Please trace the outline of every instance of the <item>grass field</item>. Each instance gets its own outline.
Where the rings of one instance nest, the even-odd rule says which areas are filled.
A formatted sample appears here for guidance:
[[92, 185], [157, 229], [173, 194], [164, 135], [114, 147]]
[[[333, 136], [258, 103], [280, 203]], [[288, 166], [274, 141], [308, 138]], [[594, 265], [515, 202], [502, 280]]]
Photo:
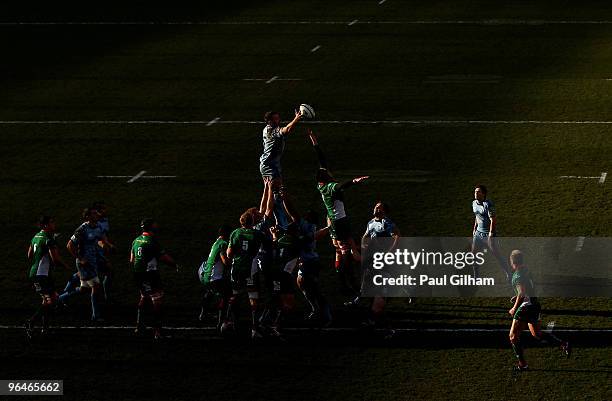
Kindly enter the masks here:
[[[356, 236], [361, 234], [376, 199], [388, 200], [403, 235], [434, 236], [470, 236], [473, 219], [470, 206], [474, 184], [486, 183], [498, 209], [501, 236], [612, 236], [610, 179], [560, 179], [565, 175], [598, 177], [611, 168], [612, 6], [604, 2], [527, 2], [439, 1], [426, 3], [391, 1], [277, 1], [213, 3], [210, 8], [163, 10], [145, 7], [89, 11], [51, 12], [12, 9], [1, 19], [0, 112], [0, 215], [3, 255], [0, 266], [0, 325], [20, 324], [38, 302], [26, 279], [25, 253], [39, 213], [55, 214], [64, 243], [79, 223], [80, 209], [99, 199], [110, 205], [111, 236], [119, 250], [113, 257], [115, 281], [112, 324], [131, 324], [135, 298], [126, 256], [141, 217], [156, 216], [162, 224], [161, 241], [186, 268], [182, 273], [165, 272], [167, 323], [174, 326], [194, 326], [200, 292], [195, 272], [222, 222], [236, 224], [241, 211], [258, 203], [262, 185], [258, 170], [263, 112], [278, 108], [287, 119], [297, 103], [311, 103], [318, 113], [314, 128], [339, 178], [370, 173], [372, 181], [348, 193], [347, 205]], [[67, 398], [97, 399], [110, 397], [95, 390], [99, 383], [129, 399], [143, 399], [152, 376], [164, 376], [152, 386], [160, 399], [262, 398], [369, 399], [474, 399], [477, 393], [490, 399], [611, 399], [610, 339], [590, 342], [588, 336], [576, 337], [580, 347], [574, 360], [560, 362], [551, 349], [528, 349], [534, 371], [523, 377], [510, 377], [512, 358], [503, 334], [484, 335], [482, 347], [465, 335], [445, 335], [433, 340], [417, 335], [389, 344], [324, 336], [300, 342], [298, 334], [286, 345], [249, 347], [223, 343], [208, 336], [177, 336], [176, 341], [153, 348], [114, 331], [56, 333], [57, 347], [27, 347], [16, 330], [3, 330], [0, 354], [5, 359], [0, 378], [54, 377], [66, 380]], [[410, 306], [402, 299], [390, 303], [389, 316], [397, 327], [507, 328], [508, 299], [418, 299]], [[284, 178], [300, 209], [323, 208], [313, 180], [317, 162], [301, 127], [289, 138], [283, 162]], [[612, 298], [544, 299], [545, 319], [564, 329], [612, 329]], [[83, 324], [87, 306], [84, 299], [57, 319], [58, 324]], [[336, 305], [342, 300], [330, 268], [323, 276], [324, 289]], [[138, 180], [97, 178], [101, 175], [133, 176], [144, 170], [150, 175], [168, 175], [176, 178]], [[355, 325], [356, 313], [337, 308], [341, 324]], [[331, 247], [324, 240], [318, 245], [325, 265], [331, 264]], [[81, 372], [101, 380], [69, 381]], [[62, 284], [71, 272], [56, 272], [56, 285]], [[205, 383], [188, 377], [211, 377]], [[13, 24], [28, 21], [54, 24]]]

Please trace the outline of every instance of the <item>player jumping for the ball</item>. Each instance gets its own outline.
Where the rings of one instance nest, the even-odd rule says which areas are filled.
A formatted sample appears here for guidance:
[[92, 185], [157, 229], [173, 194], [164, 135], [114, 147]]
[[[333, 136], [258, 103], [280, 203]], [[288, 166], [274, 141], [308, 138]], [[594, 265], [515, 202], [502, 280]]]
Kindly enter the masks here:
[[322, 197], [330, 224], [330, 233], [336, 252], [335, 267], [340, 276], [342, 285], [351, 293], [351, 299], [344, 304], [349, 306], [358, 304], [360, 297], [359, 284], [356, 284], [354, 274], [351, 268], [351, 261], [360, 262], [361, 258], [355, 242], [352, 238], [349, 221], [344, 204], [344, 190], [369, 178], [369, 176], [361, 176], [339, 184], [328, 169], [327, 161], [318, 143], [317, 136], [309, 129], [308, 134], [319, 161], [319, 169], [316, 175], [317, 187]]
[[[281, 117], [279, 112], [275, 111], [268, 111], [264, 117], [266, 125], [263, 131], [263, 150], [260, 159], [260, 171], [264, 182], [271, 181], [274, 194], [274, 215], [276, 216], [277, 222], [283, 229], [286, 229], [288, 224], [281, 200], [278, 193], [282, 185], [282, 175], [281, 160], [285, 149], [286, 139], [291, 132], [302, 117], [301, 111], [296, 111], [294, 119], [286, 125], [281, 128]], [[267, 190], [264, 184], [264, 194]]]
[[509, 339], [515, 355], [518, 360], [518, 364], [514, 369], [518, 371], [523, 371], [528, 369], [528, 365], [523, 354], [523, 348], [520, 341], [520, 334], [527, 326], [531, 334], [536, 340], [550, 344], [558, 345], [564, 354], [569, 358], [571, 353], [571, 349], [569, 343], [560, 339], [551, 333], [541, 331], [541, 306], [535, 294], [534, 284], [524, 263], [524, 254], [519, 250], [512, 250], [510, 257], [510, 262], [513, 273], [512, 278], [512, 285], [516, 295], [513, 307], [507, 312], [513, 317], [513, 321], [509, 334]]

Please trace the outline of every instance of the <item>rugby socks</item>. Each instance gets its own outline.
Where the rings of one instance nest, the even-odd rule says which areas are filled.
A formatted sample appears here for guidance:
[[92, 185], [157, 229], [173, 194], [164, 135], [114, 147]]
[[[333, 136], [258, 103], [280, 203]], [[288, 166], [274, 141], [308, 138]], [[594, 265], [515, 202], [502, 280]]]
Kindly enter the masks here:
[[111, 279], [110, 273], [107, 272], [102, 281], [103, 293], [104, 291], [104, 297], [105, 303], [110, 303], [110, 293], [112, 280]]
[[94, 292], [92, 288], [92, 290], [90, 296], [92, 312], [92, 320], [96, 320], [100, 318], [100, 309], [98, 301], [98, 296], [97, 292]]
[[543, 332], [539, 334], [538, 340], [543, 343], [548, 343], [556, 345], [560, 345], [564, 342], [562, 340], [553, 334], [551, 333]]
[[520, 362], [524, 362], [523, 352], [523, 348], [520, 342], [520, 341], [515, 343], [511, 343], [513, 351], [516, 357], [519, 361]]

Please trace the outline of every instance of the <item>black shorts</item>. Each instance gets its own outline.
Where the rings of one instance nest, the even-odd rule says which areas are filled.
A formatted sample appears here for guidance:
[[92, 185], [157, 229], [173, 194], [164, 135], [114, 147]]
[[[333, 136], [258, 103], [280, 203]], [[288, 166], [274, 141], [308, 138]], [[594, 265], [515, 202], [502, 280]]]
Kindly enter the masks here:
[[290, 294], [294, 293], [295, 288], [294, 283], [294, 276], [284, 270], [277, 269], [267, 272], [264, 276], [265, 281], [268, 289], [271, 293], [282, 294]]
[[337, 220], [332, 221], [330, 231], [332, 238], [341, 241], [348, 241], [351, 237], [351, 232], [350, 223], [348, 217], [344, 217]]
[[211, 281], [204, 285], [205, 291], [206, 291], [222, 298], [227, 298], [231, 293], [231, 289], [232, 289], [230, 281], [227, 279], [220, 279]]
[[314, 279], [318, 278], [320, 271], [320, 264], [318, 260], [307, 260], [305, 261], [301, 261], [298, 267], [298, 275], [303, 277], [307, 279]]
[[241, 269], [237, 269], [232, 266], [231, 275], [231, 288], [235, 293], [239, 293], [244, 291], [251, 292], [258, 292], [260, 287], [259, 282], [259, 270], [253, 264], [252, 270]]
[[148, 271], [144, 272], [135, 272], [134, 275], [135, 282], [142, 296], [143, 295], [150, 295], [162, 291], [161, 277], [158, 271]]
[[54, 286], [52, 279], [48, 276], [40, 275], [36, 275], [32, 280], [32, 285], [36, 292], [42, 296], [51, 295], [55, 294]]

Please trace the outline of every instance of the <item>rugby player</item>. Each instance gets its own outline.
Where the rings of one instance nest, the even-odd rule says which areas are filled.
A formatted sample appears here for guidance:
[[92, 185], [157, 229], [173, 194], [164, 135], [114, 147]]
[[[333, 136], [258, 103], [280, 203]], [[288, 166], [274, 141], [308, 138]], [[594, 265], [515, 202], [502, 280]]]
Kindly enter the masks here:
[[[263, 150], [260, 159], [260, 172], [265, 183], [271, 180], [274, 197], [274, 214], [279, 224], [283, 229], [287, 229], [287, 223], [283, 208], [282, 201], [279, 197], [278, 192], [283, 184], [282, 179], [282, 175], [281, 160], [285, 149], [286, 139], [291, 132], [302, 117], [300, 111], [296, 111], [294, 119], [285, 126], [281, 128], [281, 117], [279, 112], [275, 111], [270, 111], [265, 114], [264, 118], [266, 125], [263, 130]], [[267, 191], [264, 184], [264, 193]]]
[[40, 319], [41, 323], [41, 334], [46, 335], [48, 331], [50, 315], [53, 306], [58, 296], [53, 286], [53, 281], [51, 275], [52, 269], [57, 266], [61, 266], [68, 270], [69, 268], [63, 261], [60, 256], [57, 243], [54, 237], [56, 226], [54, 219], [49, 216], [42, 216], [39, 220], [39, 226], [40, 230], [32, 239], [27, 254], [27, 258], [31, 263], [28, 275], [33, 287], [42, 299], [42, 303], [25, 325], [28, 338], [32, 338], [34, 326]]
[[99, 216], [98, 225], [107, 239], [106, 243], [107, 247], [100, 247], [98, 251], [99, 257], [97, 268], [98, 268], [98, 276], [101, 281], [102, 285], [104, 299], [106, 304], [110, 303], [112, 272], [109, 255], [115, 248], [109, 238], [109, 234], [110, 228], [108, 216], [108, 208], [104, 201], [99, 201], [94, 203], [92, 207], [98, 212]]
[[329, 226], [317, 230], [317, 225], [319, 221], [319, 215], [314, 211], [307, 211], [302, 218], [287, 193], [283, 193], [283, 202], [288, 216], [293, 225], [297, 224], [297, 230], [299, 250], [299, 257], [297, 265], [298, 269], [296, 281], [298, 287], [304, 296], [310, 307], [310, 310], [306, 316], [306, 320], [311, 321], [318, 321], [325, 327], [331, 325], [332, 321], [331, 309], [329, 304], [320, 289], [319, 282], [320, 265], [319, 260], [319, 256], [316, 250], [316, 241], [321, 239], [329, 233]]
[[[393, 251], [397, 247], [400, 237], [400, 232], [398, 228], [388, 216], [389, 210], [389, 205], [381, 201], [377, 201], [373, 210], [373, 218], [368, 222], [365, 232], [362, 237], [362, 252], [371, 251], [367, 254], [378, 251], [389, 252]], [[372, 301], [369, 312], [369, 315], [364, 325], [372, 327], [381, 322], [386, 302], [386, 298], [382, 296], [375, 296]], [[389, 243], [378, 241], [382, 238], [389, 238], [393, 241]], [[364, 280], [369, 279], [364, 273]], [[362, 283], [362, 289], [364, 284]]]
[[229, 225], [222, 225], [218, 231], [218, 237], [212, 246], [208, 258], [202, 264], [198, 271], [198, 275], [201, 282], [204, 287], [204, 291], [199, 319], [201, 322], [205, 319], [207, 307], [213, 302], [218, 316], [217, 323], [217, 328], [220, 329], [228, 299], [231, 293], [231, 284], [229, 280], [229, 272], [230, 264], [226, 254], [228, 246], [228, 242], [231, 231]]
[[[83, 212], [82, 216], [84, 222], [80, 225], [67, 243], [67, 248], [70, 253], [76, 260], [76, 265], [80, 281], [80, 292], [90, 291], [92, 313], [91, 318], [94, 321], [102, 321], [99, 305], [100, 296], [102, 291], [100, 280], [98, 276], [99, 248], [107, 246], [107, 238], [98, 224], [99, 216], [97, 210], [90, 208], [86, 208]], [[66, 301], [67, 294], [62, 294], [62, 302]]]
[[[497, 260], [504, 273], [507, 280], [511, 282], [511, 273], [506, 260], [500, 253], [496, 242], [494, 238], [497, 234], [497, 217], [494, 203], [489, 199], [487, 199], [487, 188], [483, 185], [477, 185], [474, 190], [474, 199], [472, 202], [472, 210], [475, 216], [475, 219], [472, 232], [472, 243], [471, 250], [473, 254], [486, 248], [490, 249]], [[474, 276], [478, 278], [479, 274], [478, 266], [473, 265]]]
[[535, 293], [534, 285], [524, 261], [524, 254], [519, 250], [512, 250], [510, 257], [510, 262], [513, 273], [512, 278], [512, 285], [516, 295], [513, 307], [508, 312], [513, 318], [512, 325], [509, 334], [509, 339], [514, 353], [518, 361], [518, 365], [514, 366], [516, 371], [523, 371], [528, 369], [528, 365], [524, 357], [523, 348], [520, 339], [521, 332], [528, 326], [531, 335], [538, 341], [559, 346], [564, 355], [569, 358], [571, 354], [571, 348], [569, 342], [560, 339], [551, 333], [541, 331], [541, 306]]
[[143, 334], [146, 328], [144, 317], [147, 307], [151, 305], [152, 315], [153, 338], [158, 341], [161, 337], [162, 321], [161, 317], [162, 309], [162, 302], [164, 294], [159, 269], [159, 263], [162, 262], [173, 267], [178, 271], [179, 267], [173, 258], [169, 256], [157, 240], [157, 234], [159, 230], [159, 225], [153, 218], [146, 218], [141, 221], [140, 227], [143, 233], [133, 241], [130, 254], [130, 261], [134, 275], [135, 281], [140, 293], [140, 297], [137, 308], [136, 330], [135, 334]]
[[369, 176], [360, 176], [340, 184], [329, 171], [326, 159], [318, 143], [317, 136], [309, 129], [308, 134], [314, 149], [317, 155], [320, 167], [316, 175], [317, 185], [327, 212], [327, 217], [330, 224], [330, 235], [336, 251], [335, 270], [339, 273], [342, 285], [351, 295], [351, 299], [345, 302], [345, 306], [357, 305], [359, 301], [359, 295], [358, 284], [355, 284], [354, 272], [351, 266], [351, 261], [360, 262], [360, 254], [355, 242], [352, 238], [349, 221], [344, 204], [344, 190], [369, 178]]
[[259, 295], [258, 290], [258, 275], [253, 272], [254, 268], [257, 264], [255, 258], [262, 244], [266, 239], [264, 235], [261, 231], [254, 228], [254, 219], [252, 210], [249, 209], [240, 216], [240, 228], [236, 229], [231, 233], [227, 251], [227, 256], [231, 261], [231, 274], [232, 294], [229, 300], [226, 320], [223, 324], [221, 329], [224, 331], [231, 327], [235, 328], [237, 324], [238, 298], [242, 294], [247, 293], [251, 310], [252, 323], [251, 328], [251, 337], [255, 339], [263, 337], [259, 329], [258, 302]]

